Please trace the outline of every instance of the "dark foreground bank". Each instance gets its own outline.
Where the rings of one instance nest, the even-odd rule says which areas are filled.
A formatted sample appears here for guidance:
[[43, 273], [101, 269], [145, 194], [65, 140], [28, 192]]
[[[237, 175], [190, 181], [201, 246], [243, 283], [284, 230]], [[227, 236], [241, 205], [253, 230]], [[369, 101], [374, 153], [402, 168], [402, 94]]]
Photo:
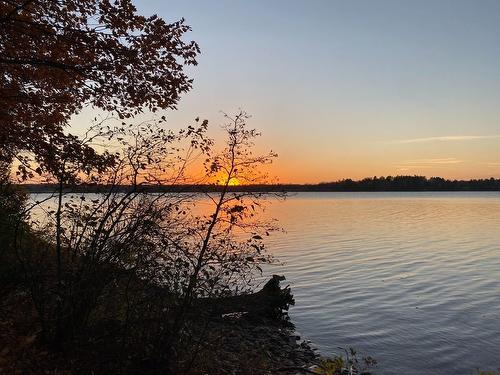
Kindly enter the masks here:
[[[275, 276], [257, 293], [230, 297], [214, 301], [204, 300], [199, 301], [200, 315], [210, 315], [210, 319], [200, 319], [198, 323], [194, 323], [193, 332], [203, 332], [203, 342], [195, 343], [191, 348], [190, 363], [183, 363], [185, 374], [286, 374], [309, 373], [315, 364], [319, 363], [319, 358], [310, 345], [295, 334], [293, 325], [288, 319], [287, 311], [289, 306], [294, 303], [289, 288], [280, 288], [280, 278]], [[120, 344], [107, 339], [113, 337], [110, 331], [118, 329], [115, 322], [108, 322], [99, 328], [99, 333], [92, 332], [85, 338], [75, 341], [76, 345], [55, 350], [45, 345], [40, 335], [40, 327], [36, 324], [35, 313], [32, 307], [27, 293], [21, 289], [16, 288], [4, 298], [0, 326], [0, 373], [40, 374], [44, 373], [71, 374], [131, 373], [142, 374], [164, 373], [158, 363], [147, 358], [136, 358], [132, 355], [124, 356]]]

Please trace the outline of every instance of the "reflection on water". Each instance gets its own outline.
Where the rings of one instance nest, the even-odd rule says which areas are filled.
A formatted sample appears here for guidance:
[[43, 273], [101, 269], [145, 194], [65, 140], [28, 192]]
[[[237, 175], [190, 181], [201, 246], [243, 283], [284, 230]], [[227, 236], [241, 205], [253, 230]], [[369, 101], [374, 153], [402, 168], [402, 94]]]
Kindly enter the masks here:
[[[267, 238], [269, 250], [285, 264], [270, 267], [265, 271], [285, 274], [292, 287], [296, 302], [290, 313], [299, 332], [314, 343], [325, 354], [339, 353], [338, 347], [356, 347], [362, 354], [374, 356], [379, 362], [378, 374], [471, 374], [474, 368], [494, 369], [500, 366], [500, 193], [300, 193], [282, 202], [275, 202], [267, 208], [266, 214], [279, 220], [286, 233], [276, 233]], [[203, 204], [198, 207], [201, 211], [209, 209]]]
[[286, 275], [296, 299], [296, 305], [290, 311], [299, 332], [312, 341], [325, 354], [339, 351], [337, 347], [353, 346], [363, 353], [374, 356], [379, 362], [379, 374], [471, 374], [474, 368], [493, 369], [500, 367], [500, 193], [301, 193], [284, 202], [273, 204], [268, 213], [279, 219], [288, 233], [276, 235], [269, 240], [269, 249], [286, 264], [269, 271]]

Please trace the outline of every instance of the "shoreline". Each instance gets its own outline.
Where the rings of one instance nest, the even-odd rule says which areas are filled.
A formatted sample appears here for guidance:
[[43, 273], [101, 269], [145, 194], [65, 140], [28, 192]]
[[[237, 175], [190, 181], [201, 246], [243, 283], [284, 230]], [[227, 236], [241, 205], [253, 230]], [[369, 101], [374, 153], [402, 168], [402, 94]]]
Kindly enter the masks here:
[[[294, 303], [289, 289], [280, 287], [278, 282], [284, 278], [273, 277], [266, 285], [272, 284], [272, 288], [267, 291], [263, 289], [255, 293], [247, 295], [239, 295], [222, 300], [216, 300], [216, 308], [212, 309], [203, 302], [200, 306], [201, 313], [198, 320], [194, 320], [191, 333], [203, 335], [203, 350], [195, 354], [196, 362], [192, 374], [252, 375], [257, 374], [302, 374], [311, 373], [311, 368], [319, 363], [320, 357], [307, 340], [301, 339], [297, 334], [287, 312], [289, 305]], [[106, 340], [91, 344], [84, 339], [77, 341], [78, 345], [58, 351], [53, 351], [45, 344], [40, 336], [40, 329], [37, 325], [35, 312], [29, 300], [29, 295], [21, 287], [11, 291], [8, 295], [0, 326], [0, 373], [51, 373], [56, 372], [66, 374], [94, 372], [95, 374], [120, 372], [124, 365], [127, 369], [126, 373], [155, 374], [160, 370], [158, 363], [145, 360], [136, 361], [132, 358], [122, 358], [117, 344]], [[105, 337], [107, 331], [113, 328], [113, 322], [109, 322], [99, 330]], [[243, 308], [235, 309], [233, 299]], [[270, 311], [277, 312], [279, 308], [279, 315], [268, 315]], [[276, 303], [270, 310], [267, 306], [270, 302]], [[252, 305], [265, 307], [253, 310]], [[195, 352], [200, 348], [195, 346], [191, 348]], [[286, 297], [276, 300], [276, 296]]]

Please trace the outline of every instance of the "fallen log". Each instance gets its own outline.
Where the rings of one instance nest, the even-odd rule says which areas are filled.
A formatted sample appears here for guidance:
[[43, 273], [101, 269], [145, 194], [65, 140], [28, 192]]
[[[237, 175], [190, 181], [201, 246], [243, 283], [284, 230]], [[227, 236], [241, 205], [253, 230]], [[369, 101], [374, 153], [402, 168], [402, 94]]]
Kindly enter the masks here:
[[255, 293], [245, 294], [219, 298], [207, 299], [203, 299], [202, 306], [207, 312], [221, 316], [226, 315], [244, 315], [251, 318], [265, 318], [277, 320], [288, 320], [288, 308], [295, 303], [293, 296], [288, 285], [281, 289], [280, 282], [285, 280], [285, 276], [273, 275], [271, 279], [264, 285], [262, 289]]

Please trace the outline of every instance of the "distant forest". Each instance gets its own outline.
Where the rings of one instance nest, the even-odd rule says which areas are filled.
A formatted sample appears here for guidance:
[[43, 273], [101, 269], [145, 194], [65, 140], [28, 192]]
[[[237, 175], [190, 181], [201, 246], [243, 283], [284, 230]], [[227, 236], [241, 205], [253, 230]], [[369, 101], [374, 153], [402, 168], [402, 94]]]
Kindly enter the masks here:
[[[278, 191], [300, 192], [304, 191], [338, 191], [349, 192], [362, 191], [366, 192], [375, 191], [500, 191], [500, 179], [448, 180], [440, 177], [410, 176], [383, 176], [366, 178], [359, 180], [345, 179], [333, 182], [327, 182], [315, 184], [286, 184], [264, 185], [248, 185], [230, 186], [229, 190], [234, 192], [255, 191], [269, 192]], [[140, 187], [144, 192], [163, 192], [167, 191], [178, 192], [211, 192], [220, 190], [224, 187], [213, 185], [190, 185], [158, 186], [150, 185]], [[25, 186], [30, 193], [48, 193], [57, 190], [57, 186], [50, 184], [26, 184]], [[88, 192], [98, 192], [107, 190], [107, 186], [91, 185], [82, 185], [71, 191]], [[113, 188], [125, 191], [130, 190], [128, 185]]]

